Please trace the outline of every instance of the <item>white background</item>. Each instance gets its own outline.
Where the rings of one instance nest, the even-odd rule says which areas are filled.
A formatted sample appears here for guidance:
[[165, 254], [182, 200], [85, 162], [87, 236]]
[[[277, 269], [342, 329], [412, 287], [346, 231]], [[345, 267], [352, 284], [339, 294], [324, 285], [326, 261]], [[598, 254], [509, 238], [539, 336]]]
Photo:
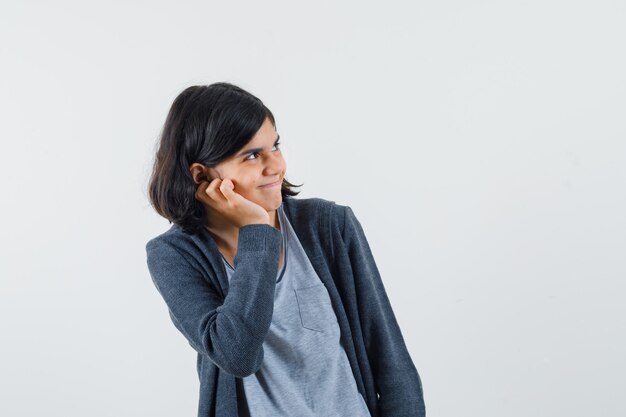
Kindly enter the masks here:
[[320, 197], [351, 206], [365, 230], [412, 357], [422, 379], [428, 416], [532, 417], [625, 416], [626, 252], [626, 5], [619, 1], [483, 1], [163, 2], [37, 2], [4, 0], [0, 7], [1, 216], [0, 307], [0, 416], [195, 416], [199, 394], [194, 351], [169, 320], [164, 303], [152, 283], [146, 265], [145, 242], [170, 227], [148, 204], [146, 189], [156, 141], [172, 101], [186, 86], [230, 81], [258, 96], [275, 113], [290, 181], [304, 184], [299, 198]]

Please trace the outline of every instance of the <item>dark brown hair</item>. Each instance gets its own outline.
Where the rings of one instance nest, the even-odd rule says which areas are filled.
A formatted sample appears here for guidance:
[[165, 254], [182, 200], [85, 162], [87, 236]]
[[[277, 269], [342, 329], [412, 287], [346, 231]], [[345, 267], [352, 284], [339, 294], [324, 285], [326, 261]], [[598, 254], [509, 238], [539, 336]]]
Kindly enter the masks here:
[[[182, 91], [175, 99], [170, 109], [158, 141], [154, 164], [148, 187], [148, 196], [151, 204], [158, 214], [182, 228], [185, 233], [191, 234], [198, 233], [206, 224], [206, 211], [202, 203], [195, 198], [196, 186], [188, 167], [196, 161], [208, 167], [213, 167], [223, 160], [233, 155], [244, 147], [252, 138], [260, 128], [265, 119], [269, 118], [276, 129], [274, 116], [261, 100], [238, 86], [225, 82], [219, 82], [206, 86], [191, 86]], [[291, 188], [302, 186], [292, 184], [283, 178], [281, 193], [283, 199], [300, 194]]]

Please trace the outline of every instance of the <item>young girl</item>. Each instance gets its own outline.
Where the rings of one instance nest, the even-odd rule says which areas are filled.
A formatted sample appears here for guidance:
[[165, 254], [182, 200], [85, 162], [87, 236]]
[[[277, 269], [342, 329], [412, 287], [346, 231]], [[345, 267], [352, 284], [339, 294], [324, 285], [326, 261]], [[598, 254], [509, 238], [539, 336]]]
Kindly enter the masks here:
[[270, 416], [309, 417], [418, 417], [426, 415], [421, 380], [406, 347], [362, 227], [351, 208], [322, 198], [297, 199], [293, 184], [286, 180], [286, 163], [282, 155], [274, 116], [261, 100], [233, 84], [223, 82], [187, 88], [174, 100], [160, 138], [149, 188], [149, 198], [155, 210], [172, 224], [168, 230], [146, 242], [147, 263], [153, 282], [166, 303], [171, 320], [197, 353], [197, 370], [200, 381], [198, 417]]

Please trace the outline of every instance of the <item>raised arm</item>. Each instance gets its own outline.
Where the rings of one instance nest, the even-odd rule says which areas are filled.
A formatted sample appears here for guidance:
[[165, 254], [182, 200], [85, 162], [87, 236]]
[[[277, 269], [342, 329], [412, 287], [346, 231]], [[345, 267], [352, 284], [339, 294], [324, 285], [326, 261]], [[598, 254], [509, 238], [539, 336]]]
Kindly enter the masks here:
[[229, 283], [229, 291], [224, 299], [210, 286], [201, 273], [189, 263], [179, 249], [164, 240], [151, 240], [146, 244], [147, 262], [150, 274], [155, 285], [167, 305], [172, 322], [198, 353], [206, 355], [220, 368], [237, 377], [243, 377], [253, 374], [261, 367], [263, 359], [263, 342], [271, 324], [281, 239], [281, 232], [268, 224], [248, 224], [239, 229], [237, 252], [233, 260], [235, 269]]

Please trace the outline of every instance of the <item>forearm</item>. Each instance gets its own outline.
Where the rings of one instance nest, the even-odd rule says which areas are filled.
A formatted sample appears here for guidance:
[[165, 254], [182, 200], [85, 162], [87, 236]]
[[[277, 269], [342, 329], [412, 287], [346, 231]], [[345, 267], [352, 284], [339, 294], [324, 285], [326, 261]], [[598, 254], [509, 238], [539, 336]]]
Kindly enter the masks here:
[[206, 355], [219, 367], [236, 376], [242, 377], [254, 373], [261, 365], [263, 358], [262, 343], [271, 323], [275, 282], [281, 238], [280, 231], [268, 225], [254, 225], [240, 227], [238, 250], [234, 260], [235, 270], [230, 280], [228, 292], [225, 297], [221, 297], [216, 289], [210, 286], [203, 273], [195, 269], [173, 242], [151, 241], [146, 245], [148, 266], [154, 283], [167, 304], [172, 322], [198, 353]]

